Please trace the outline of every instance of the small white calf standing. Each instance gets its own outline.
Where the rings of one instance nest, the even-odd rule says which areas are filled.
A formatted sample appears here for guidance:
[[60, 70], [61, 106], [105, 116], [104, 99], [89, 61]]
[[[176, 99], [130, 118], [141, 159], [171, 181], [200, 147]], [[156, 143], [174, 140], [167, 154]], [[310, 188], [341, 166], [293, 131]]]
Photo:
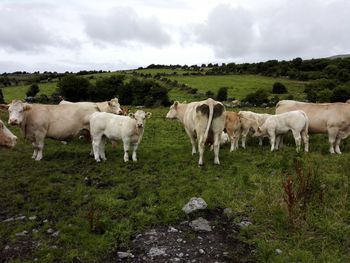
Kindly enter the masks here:
[[304, 111], [298, 110], [270, 116], [266, 120], [257, 130], [253, 136], [265, 136], [267, 135], [270, 139], [271, 147], [271, 151], [278, 150], [281, 135], [286, 133], [291, 130], [293, 134], [295, 140], [296, 146], [296, 151], [299, 152], [301, 145], [301, 139], [303, 139], [305, 152], [308, 152], [309, 145], [308, 140], [309, 139], [308, 132], [309, 121], [307, 116]]
[[133, 146], [132, 160], [136, 163], [137, 159], [136, 151], [140, 142], [141, 142], [144, 130], [145, 123], [145, 119], [151, 117], [151, 113], [139, 110], [134, 113], [130, 113], [129, 116], [121, 116], [109, 113], [101, 112], [93, 113], [90, 119], [90, 130], [95, 161], [99, 162], [101, 158], [102, 160], [106, 160], [105, 151], [105, 137], [113, 141], [122, 140], [124, 148], [124, 160], [126, 163], [129, 159], [129, 153], [130, 144], [134, 145]]

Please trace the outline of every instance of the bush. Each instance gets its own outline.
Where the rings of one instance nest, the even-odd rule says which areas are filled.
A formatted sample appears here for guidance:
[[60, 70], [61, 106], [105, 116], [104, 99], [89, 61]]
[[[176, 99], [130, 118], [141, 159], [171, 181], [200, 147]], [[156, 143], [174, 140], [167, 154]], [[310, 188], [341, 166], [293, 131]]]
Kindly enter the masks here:
[[80, 101], [84, 101], [89, 99], [88, 95], [91, 84], [90, 83], [86, 78], [82, 77], [78, 77], [72, 74], [71, 74], [64, 76], [58, 83], [58, 90], [61, 95], [62, 96], [67, 100], [74, 102]]
[[28, 89], [26, 93], [26, 96], [29, 97], [35, 97], [40, 90], [38, 85], [36, 84], [32, 84]]
[[227, 87], [222, 87], [220, 88], [219, 88], [216, 98], [219, 101], [226, 101], [227, 99]]
[[214, 93], [212, 91], [208, 90], [205, 94], [207, 97], [208, 98], [214, 98]]
[[272, 89], [272, 93], [275, 94], [283, 94], [288, 93], [288, 91], [284, 84], [283, 84], [279, 82], [275, 82], [273, 85]]
[[[327, 91], [323, 91], [324, 90], [328, 90], [332, 91], [336, 86], [337, 85], [335, 81], [334, 80], [324, 79], [319, 79], [306, 84], [305, 87], [304, 92], [306, 93], [306, 97], [308, 101], [313, 102], [319, 102], [320, 98], [324, 103], [326, 98], [326, 97], [329, 92]], [[322, 91], [324, 92], [320, 93]], [[321, 96], [322, 98], [319, 97]]]
[[5, 103], [3, 93], [1, 88], [0, 90], [0, 104], [4, 104]]
[[330, 101], [333, 102], [346, 102], [349, 98], [350, 100], [350, 84], [346, 85], [343, 85], [339, 86], [333, 90], [332, 97], [331, 95]]
[[249, 93], [243, 100], [244, 102], [248, 102], [255, 105], [260, 105], [264, 103], [268, 103], [269, 102], [268, 95], [269, 97], [269, 93], [266, 90], [260, 89], [252, 93]]
[[96, 81], [96, 85], [94, 86], [91, 85], [88, 91], [88, 95], [91, 101], [97, 101], [95, 102], [109, 100], [112, 98], [116, 97], [118, 92], [119, 88], [124, 85], [124, 75], [115, 75], [117, 76], [113, 76], [106, 78], [100, 79]]

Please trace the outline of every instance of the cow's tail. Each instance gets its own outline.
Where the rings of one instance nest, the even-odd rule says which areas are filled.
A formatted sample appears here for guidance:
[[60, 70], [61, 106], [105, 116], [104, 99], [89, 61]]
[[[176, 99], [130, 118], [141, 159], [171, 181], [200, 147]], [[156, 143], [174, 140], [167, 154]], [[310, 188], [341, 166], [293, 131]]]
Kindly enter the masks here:
[[204, 143], [207, 140], [211, 124], [213, 119], [214, 109], [214, 100], [210, 98], [208, 99], [209, 113], [207, 126], [204, 136]]
[[301, 110], [300, 111], [304, 116], [306, 120], [306, 124], [304, 128], [305, 128], [306, 134], [308, 134], [309, 126], [309, 119], [305, 112]]

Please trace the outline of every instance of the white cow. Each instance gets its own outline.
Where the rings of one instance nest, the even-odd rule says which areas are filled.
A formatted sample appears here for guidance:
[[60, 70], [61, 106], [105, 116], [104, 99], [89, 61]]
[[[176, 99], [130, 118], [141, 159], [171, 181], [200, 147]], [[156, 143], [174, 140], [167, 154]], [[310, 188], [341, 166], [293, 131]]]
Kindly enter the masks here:
[[105, 112], [123, 115], [123, 111], [120, 106], [118, 99], [119, 98], [114, 98], [109, 101], [99, 102], [71, 102], [64, 100], [63, 100], [59, 103], [60, 105], [65, 104], [87, 105], [95, 105], [98, 109], [98, 111], [103, 112]]
[[210, 98], [203, 101], [187, 103], [180, 103], [177, 101], [171, 106], [169, 111], [166, 116], [166, 118], [173, 119], [178, 119], [184, 126], [185, 130], [191, 141], [192, 147], [192, 154], [196, 154], [196, 140], [198, 140], [199, 160], [199, 165], [203, 165], [203, 155], [206, 142], [209, 136], [213, 138], [208, 140], [209, 141], [213, 141], [214, 155], [214, 164], [220, 164], [219, 160], [220, 138], [225, 126], [225, 108], [222, 103], [220, 103]]
[[17, 141], [17, 137], [4, 125], [3, 121], [0, 120], [0, 145], [1, 147], [12, 148], [16, 145]]
[[136, 151], [140, 142], [141, 142], [144, 131], [145, 123], [146, 118], [150, 118], [152, 114], [149, 112], [146, 113], [141, 110], [137, 110], [135, 114], [131, 113], [127, 116], [123, 116], [102, 112], [93, 113], [90, 119], [90, 130], [95, 161], [100, 162], [101, 159], [106, 161], [105, 150], [105, 137], [113, 141], [122, 140], [124, 148], [124, 160], [126, 163], [129, 159], [129, 153], [130, 143], [133, 147], [132, 159], [135, 163], [137, 160]]
[[[240, 120], [241, 126], [242, 132], [241, 130], [242, 142], [242, 147], [246, 149], [246, 138], [250, 130], [256, 131], [258, 127], [262, 125], [265, 121], [267, 118], [271, 116], [271, 114], [267, 114], [263, 113], [263, 114], [250, 111], [239, 111], [238, 113]], [[263, 136], [259, 136], [259, 145], [262, 146], [263, 140]]]
[[320, 133], [328, 133], [330, 148], [329, 150], [331, 154], [337, 153], [341, 154], [340, 148], [340, 144], [341, 140], [347, 138], [350, 134], [350, 103], [309, 103], [301, 102], [290, 100], [281, 100], [276, 106], [276, 114], [278, 114], [295, 110], [301, 110], [305, 112], [309, 119], [309, 134]]
[[309, 143], [309, 138], [308, 133], [309, 121], [307, 116], [304, 111], [299, 110], [295, 110], [297, 111], [292, 111], [275, 115], [272, 115], [266, 119], [266, 120], [261, 126], [260, 125], [253, 136], [266, 136], [270, 137], [271, 151], [278, 150], [279, 146], [280, 135], [286, 134], [288, 131], [292, 131], [293, 136], [295, 140], [296, 147], [296, 151], [299, 152], [301, 145], [301, 138], [304, 143], [304, 151], [308, 153]]
[[15, 100], [8, 105], [0, 105], [0, 108], [7, 109], [9, 113], [9, 118], [8, 123], [12, 125], [18, 125], [23, 133], [25, 139], [32, 143], [34, 150], [32, 158], [38, 161], [42, 159], [43, 155], [44, 141], [45, 138], [49, 138], [62, 141], [63, 140], [69, 140], [78, 135], [85, 130], [89, 130], [89, 120], [92, 113], [99, 111], [96, 105], [89, 105], [69, 104], [57, 105], [35, 104], [24, 103], [21, 101]]

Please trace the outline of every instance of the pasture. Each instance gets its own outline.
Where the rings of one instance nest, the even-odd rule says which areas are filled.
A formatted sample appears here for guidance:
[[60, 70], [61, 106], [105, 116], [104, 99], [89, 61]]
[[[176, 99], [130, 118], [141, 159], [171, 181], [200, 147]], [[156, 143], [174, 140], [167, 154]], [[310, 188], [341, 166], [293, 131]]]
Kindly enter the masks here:
[[[144, 136], [138, 150], [138, 163], [124, 163], [122, 146], [120, 142], [114, 147], [109, 143], [106, 148], [107, 162], [97, 163], [89, 155], [91, 144], [83, 140], [76, 139], [66, 145], [46, 138], [43, 161], [36, 162], [31, 159], [32, 146], [24, 140], [17, 127], [9, 127], [19, 138], [17, 146], [12, 150], [0, 149], [0, 262], [106, 262], [108, 255], [117, 251], [125, 251], [133, 245], [132, 241], [136, 235], [152, 228], [176, 224], [189, 218], [180, 210], [191, 197], [202, 197], [208, 204], [209, 209], [233, 209], [229, 220], [235, 227], [244, 217], [253, 223], [235, 234], [238, 239], [255, 247], [252, 261], [263, 262], [347, 262], [350, 257], [350, 202], [349, 193], [350, 145], [346, 139], [341, 145], [342, 155], [329, 155], [329, 147], [326, 135], [310, 135], [310, 154], [296, 153], [292, 137], [287, 138], [285, 148], [280, 151], [271, 153], [268, 141], [264, 140], [264, 147], [259, 147], [256, 139], [248, 137], [247, 148], [230, 153], [228, 144], [220, 149], [220, 166], [213, 165], [213, 153], [206, 149], [203, 168], [198, 167], [198, 156], [192, 156], [190, 141], [178, 122], [164, 119], [169, 108], [145, 109], [153, 113], [152, 118], [147, 120]], [[21, 94], [10, 95], [4, 87], [5, 100], [11, 97], [22, 98]], [[255, 108], [249, 110], [272, 113], [274, 109]], [[8, 113], [0, 112], [0, 118], [7, 122]], [[298, 193], [299, 188], [300, 200], [296, 195], [292, 206], [292, 193]], [[280, 249], [282, 253], [276, 253], [276, 249]], [[3, 222], [10, 218], [15, 220]]]

